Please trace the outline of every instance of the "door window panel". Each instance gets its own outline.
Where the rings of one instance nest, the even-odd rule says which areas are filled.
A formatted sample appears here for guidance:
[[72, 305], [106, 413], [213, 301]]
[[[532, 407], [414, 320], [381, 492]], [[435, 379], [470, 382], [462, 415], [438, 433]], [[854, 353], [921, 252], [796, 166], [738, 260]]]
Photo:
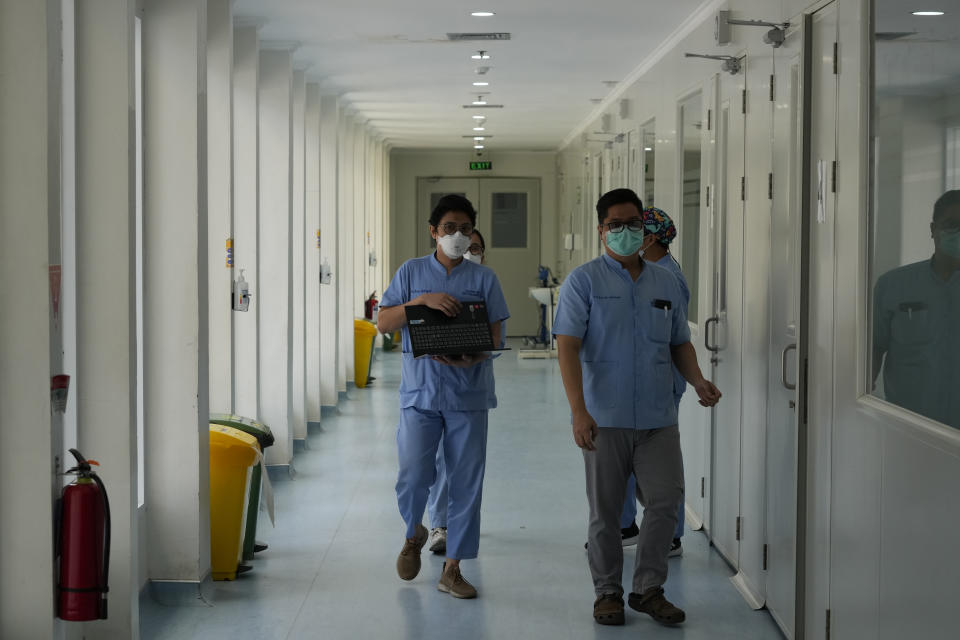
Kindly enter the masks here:
[[650, 120], [642, 126], [642, 134], [643, 181], [641, 198], [644, 206], [655, 206], [654, 195], [654, 189], [656, 165], [655, 156], [656, 149], [655, 128], [655, 120]]
[[916, 17], [895, 3], [874, 2], [875, 24], [872, 111], [872, 176], [870, 282], [871, 286], [869, 392], [894, 404], [955, 428], [960, 428], [960, 291], [960, 200], [957, 145], [960, 128], [960, 42], [955, 38], [960, 26], [960, 16]]
[[527, 248], [527, 194], [523, 192], [497, 192], [492, 194], [491, 219], [491, 246], [497, 248]]
[[702, 94], [698, 92], [680, 103], [681, 144], [681, 195], [682, 211], [680, 216], [673, 215], [678, 228], [681, 250], [681, 267], [690, 287], [691, 297], [688, 317], [695, 323], [698, 317], [698, 286], [700, 243], [700, 226], [702, 143], [701, 132], [703, 128], [702, 107]]

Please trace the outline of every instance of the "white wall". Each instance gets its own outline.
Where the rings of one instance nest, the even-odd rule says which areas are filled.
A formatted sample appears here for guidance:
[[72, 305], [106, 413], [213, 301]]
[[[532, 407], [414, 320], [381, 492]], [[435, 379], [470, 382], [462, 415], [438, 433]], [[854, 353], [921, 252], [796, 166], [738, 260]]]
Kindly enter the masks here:
[[321, 249], [317, 235], [321, 229], [320, 158], [321, 149], [320, 142], [321, 117], [320, 90], [318, 83], [306, 83], [305, 128], [305, 218], [304, 223], [305, 263], [305, 314], [306, 420], [310, 423], [321, 422], [322, 390], [325, 378], [335, 378], [331, 373], [334, 368], [323, 361], [321, 351], [321, 287], [320, 283]]
[[326, 262], [332, 271], [331, 283], [320, 287], [321, 296], [320, 309], [321, 362], [328, 375], [322, 377], [322, 405], [330, 407], [337, 404], [339, 390], [345, 389], [345, 367], [339, 347], [340, 334], [339, 293], [341, 276], [339, 254], [340, 236], [339, 187], [340, 183], [339, 172], [339, 102], [335, 95], [322, 95], [320, 107], [320, 223], [321, 263]]
[[389, 271], [383, 285], [387, 286], [397, 268], [408, 259], [415, 257], [418, 238], [429, 230], [417, 227], [417, 179], [423, 177], [466, 177], [473, 178], [522, 177], [539, 178], [541, 182], [541, 234], [540, 258], [543, 265], [557, 266], [558, 220], [556, 154], [552, 152], [494, 151], [485, 154], [483, 159], [493, 161], [493, 171], [469, 172], [469, 162], [476, 159], [475, 153], [468, 151], [420, 151], [394, 148], [390, 153], [389, 179], [391, 184], [390, 237]]
[[306, 312], [305, 267], [306, 253], [309, 248], [310, 235], [305, 226], [305, 130], [306, 88], [305, 75], [302, 70], [294, 70], [293, 77], [291, 196], [291, 234], [290, 249], [292, 281], [291, 286], [291, 318], [292, 334], [291, 338], [292, 374], [291, 378], [292, 434], [295, 439], [303, 440], [307, 437], [306, 394]]

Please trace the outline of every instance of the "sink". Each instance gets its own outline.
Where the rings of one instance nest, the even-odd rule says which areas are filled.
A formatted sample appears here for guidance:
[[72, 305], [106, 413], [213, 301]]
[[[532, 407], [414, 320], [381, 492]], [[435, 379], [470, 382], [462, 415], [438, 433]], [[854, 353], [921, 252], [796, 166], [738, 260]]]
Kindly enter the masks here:
[[551, 293], [555, 291], [556, 287], [529, 287], [529, 296], [533, 298], [539, 303], [550, 307], [556, 299], [555, 292], [551, 298]]

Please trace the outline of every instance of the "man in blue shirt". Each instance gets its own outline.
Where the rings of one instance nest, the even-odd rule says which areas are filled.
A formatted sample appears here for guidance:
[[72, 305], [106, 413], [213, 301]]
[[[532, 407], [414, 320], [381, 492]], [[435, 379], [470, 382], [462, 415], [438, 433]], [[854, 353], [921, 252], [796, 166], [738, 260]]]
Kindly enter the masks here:
[[960, 430], [960, 281], [960, 190], [951, 190], [943, 194], [935, 203], [930, 230], [934, 243], [934, 254], [930, 259], [897, 268], [882, 275], [875, 284], [873, 304], [873, 379], [877, 380], [882, 367], [885, 399], [894, 404]]
[[639, 253], [644, 243], [643, 205], [630, 189], [617, 189], [603, 195], [597, 203], [598, 229], [603, 239], [606, 254], [573, 270], [562, 285], [553, 331], [558, 340], [561, 375], [571, 409], [574, 441], [583, 450], [590, 517], [588, 533], [588, 559], [595, 589], [594, 618], [600, 624], [624, 624], [620, 519], [626, 482], [631, 472], [636, 476], [637, 497], [646, 508], [640, 527], [630, 606], [666, 625], [684, 622], [685, 613], [665, 599], [663, 588], [667, 575], [667, 556], [677, 521], [677, 506], [683, 494], [683, 475], [673, 377], [673, 365], [695, 389], [703, 406], [714, 406], [722, 394], [702, 375], [690, 337], [684, 296], [674, 274], [645, 260]]
[[435, 457], [442, 437], [448, 485], [446, 560], [438, 589], [459, 598], [476, 598], [477, 590], [460, 575], [459, 560], [476, 558], [479, 545], [480, 510], [486, 451], [488, 409], [497, 407], [492, 364], [487, 354], [414, 360], [404, 306], [425, 305], [454, 317], [463, 301], [485, 300], [494, 343], [500, 345], [502, 322], [510, 316], [498, 279], [490, 268], [464, 259], [476, 221], [476, 212], [468, 199], [451, 194], [440, 199], [430, 218], [430, 233], [437, 242], [436, 253], [407, 261], [398, 270], [383, 297], [377, 325], [383, 334], [403, 329], [402, 346], [401, 417], [397, 433], [399, 468], [396, 490], [399, 510], [406, 524], [406, 540], [397, 561], [398, 576], [407, 581], [417, 577], [421, 566], [420, 553], [429, 535], [422, 522], [430, 487], [436, 479]]

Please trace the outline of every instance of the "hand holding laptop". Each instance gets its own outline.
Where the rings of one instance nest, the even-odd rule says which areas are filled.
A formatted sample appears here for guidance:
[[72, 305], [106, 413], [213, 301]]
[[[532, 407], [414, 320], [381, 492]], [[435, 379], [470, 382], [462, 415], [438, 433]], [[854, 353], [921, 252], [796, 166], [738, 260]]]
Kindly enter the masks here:
[[454, 297], [445, 293], [430, 293], [423, 294], [417, 298], [414, 302], [442, 312], [449, 317], [455, 317], [460, 313], [461, 305], [459, 301]]

